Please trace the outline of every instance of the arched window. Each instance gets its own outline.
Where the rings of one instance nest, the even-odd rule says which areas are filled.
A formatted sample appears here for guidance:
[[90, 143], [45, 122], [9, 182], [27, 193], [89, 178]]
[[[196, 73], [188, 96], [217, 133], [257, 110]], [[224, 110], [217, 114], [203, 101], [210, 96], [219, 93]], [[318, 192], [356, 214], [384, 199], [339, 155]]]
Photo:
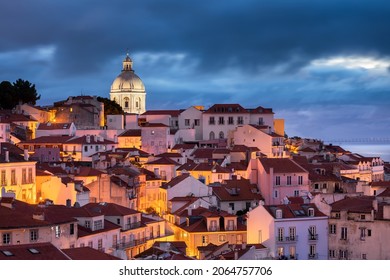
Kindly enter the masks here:
[[214, 140], [215, 138], [215, 134], [212, 130], [209, 135], [209, 140]]
[[129, 107], [129, 98], [125, 97], [127, 98], [124, 98], [124, 107], [127, 108]]
[[224, 133], [221, 131], [219, 134], [219, 139], [224, 139]]
[[141, 100], [142, 99], [138, 98], [136, 100], [136, 106], [134, 107], [138, 108], [142, 107], [140, 106], [141, 102]]

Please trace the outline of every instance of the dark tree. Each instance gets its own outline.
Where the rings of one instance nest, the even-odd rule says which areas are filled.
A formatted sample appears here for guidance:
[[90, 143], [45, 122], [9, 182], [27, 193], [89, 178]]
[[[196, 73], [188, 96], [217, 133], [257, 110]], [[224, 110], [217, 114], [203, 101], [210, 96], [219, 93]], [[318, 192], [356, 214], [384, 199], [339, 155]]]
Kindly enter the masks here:
[[30, 83], [29, 81], [25, 81], [21, 79], [19, 79], [12, 84], [8, 81], [4, 81], [0, 83], [0, 107], [3, 109], [13, 109], [17, 104], [22, 103], [27, 103], [35, 106], [37, 100], [39, 100], [41, 96], [36, 93], [35, 85]]
[[8, 81], [4, 81], [0, 83], [0, 107], [3, 109], [13, 109], [17, 103], [17, 98], [14, 89], [13, 85]]
[[121, 106], [117, 103], [107, 98], [101, 97], [97, 97], [97, 100], [100, 102], [104, 103], [104, 110], [105, 124], [106, 122], [106, 117], [107, 115], [124, 114], [124, 112]]
[[29, 81], [25, 81], [21, 79], [18, 79], [17, 81], [13, 83], [14, 89], [17, 95], [18, 99], [19, 102], [26, 103], [33, 105], [35, 105], [37, 100], [39, 100], [41, 96], [39, 95], [38, 94], [35, 88], [35, 84], [31, 84]]

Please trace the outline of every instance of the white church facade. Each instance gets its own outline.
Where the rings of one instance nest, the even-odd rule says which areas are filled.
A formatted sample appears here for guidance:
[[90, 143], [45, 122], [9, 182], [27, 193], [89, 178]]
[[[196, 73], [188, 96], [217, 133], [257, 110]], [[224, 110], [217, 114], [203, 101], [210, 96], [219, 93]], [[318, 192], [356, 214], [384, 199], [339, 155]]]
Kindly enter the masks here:
[[142, 81], [134, 72], [132, 67], [133, 63], [131, 59], [128, 54], [127, 54], [123, 62], [123, 66], [121, 72], [112, 83], [110, 93], [110, 99], [118, 103], [122, 108], [125, 113], [136, 114], [143, 114], [146, 110], [146, 94], [145, 87]]

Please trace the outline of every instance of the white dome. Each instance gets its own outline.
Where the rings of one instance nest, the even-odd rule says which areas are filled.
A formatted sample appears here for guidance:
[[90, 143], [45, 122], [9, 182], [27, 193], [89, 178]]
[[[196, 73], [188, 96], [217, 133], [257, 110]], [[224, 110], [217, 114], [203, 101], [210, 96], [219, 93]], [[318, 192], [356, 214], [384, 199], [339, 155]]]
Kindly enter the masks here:
[[117, 76], [117, 77], [113, 82], [111, 87], [111, 91], [114, 92], [126, 92], [130, 91], [137, 92], [145, 92], [145, 88], [143, 83], [141, 79], [135, 74], [133, 70], [123, 70], [121, 74]]

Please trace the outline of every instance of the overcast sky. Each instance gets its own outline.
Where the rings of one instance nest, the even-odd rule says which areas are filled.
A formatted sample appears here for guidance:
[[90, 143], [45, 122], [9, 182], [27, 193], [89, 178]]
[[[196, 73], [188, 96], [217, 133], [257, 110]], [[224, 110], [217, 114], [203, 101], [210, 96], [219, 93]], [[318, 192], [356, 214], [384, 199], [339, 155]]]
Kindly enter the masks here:
[[247, 108], [260, 106], [273, 108], [276, 118], [284, 118], [287, 135], [327, 139], [370, 137], [390, 137], [390, 1], [344, 0], [308, 0], [280, 1], [274, 0], [200, 1], [165, 0], [119, 1], [85, 0], [81, 1], [17, 0], [10, 1], [0, 0], [0, 80], [14, 81], [19, 78], [31, 81], [42, 96], [39, 105], [47, 105], [71, 95], [96, 95], [108, 97], [111, 83], [120, 72], [127, 49], [132, 57], [134, 71], [144, 82], [147, 92], [147, 109], [184, 109], [194, 105], [203, 105], [207, 108], [216, 103], [238, 103]]

